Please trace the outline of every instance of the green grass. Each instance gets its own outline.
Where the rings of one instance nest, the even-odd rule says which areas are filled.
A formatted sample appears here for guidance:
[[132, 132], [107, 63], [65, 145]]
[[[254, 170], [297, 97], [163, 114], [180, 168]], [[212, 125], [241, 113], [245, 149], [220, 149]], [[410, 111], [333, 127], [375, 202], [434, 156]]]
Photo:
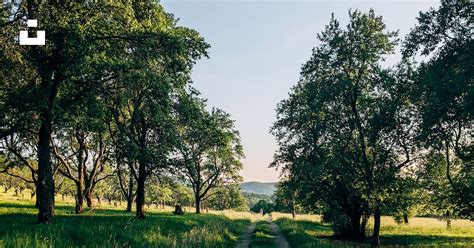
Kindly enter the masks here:
[[[437, 221], [426, 217], [426, 221], [421, 220], [424, 218], [416, 218], [415, 223], [408, 225], [393, 225], [389, 223], [385, 225], [382, 224], [381, 233], [381, 245], [419, 246], [442, 247], [472, 247], [474, 240], [474, 225], [469, 225], [469, 222], [463, 222], [458, 226], [454, 226], [448, 229], [445, 227], [434, 227], [430, 222]], [[370, 240], [358, 242], [352, 242], [334, 239], [332, 236], [333, 232], [329, 224], [322, 224], [316, 221], [302, 220], [298, 220], [294, 221], [285, 217], [275, 220], [291, 247], [342, 247], [365, 246], [370, 246]]]
[[256, 223], [256, 227], [254, 232], [250, 246], [251, 247], [260, 247], [258, 248], [274, 247], [274, 241], [275, 237], [267, 221], [260, 221]]
[[[114, 246], [127, 247], [233, 247], [238, 239], [250, 223], [250, 219], [258, 222], [252, 240], [251, 247], [274, 247], [274, 235], [267, 223], [257, 215], [246, 212], [226, 211], [222, 212], [212, 211], [200, 215], [188, 214], [177, 216], [171, 214], [171, 207], [161, 211], [153, 207], [147, 209], [147, 218], [143, 220], [133, 220], [133, 213], [127, 213], [122, 210], [125, 206], [116, 207], [105, 202], [95, 210], [79, 215], [74, 214], [73, 199], [57, 197], [56, 222], [50, 225], [35, 225], [37, 210], [33, 206], [33, 201], [14, 196], [11, 192], [6, 193], [0, 192], [0, 247], [110, 247]], [[392, 218], [384, 216], [382, 220], [381, 239], [382, 245], [408, 245], [438, 247], [472, 247], [474, 242], [474, 222], [463, 220], [454, 220], [450, 229], [446, 229], [445, 222], [432, 218], [411, 218], [409, 225], [395, 223]], [[341, 247], [368, 246], [369, 240], [357, 243], [332, 239], [331, 226], [319, 223], [319, 217], [315, 215], [298, 215], [295, 222], [289, 218], [289, 214], [274, 213], [272, 214], [291, 247]]]
[[233, 247], [239, 236], [244, 232], [250, 221], [246, 219], [230, 219], [224, 215], [214, 214], [186, 214], [182, 216], [176, 216], [168, 212], [148, 212], [146, 220], [133, 220], [133, 213], [128, 213], [118, 209], [97, 209], [91, 212], [80, 215], [73, 214], [74, 207], [68, 204], [56, 206], [56, 220], [54, 224], [46, 225], [34, 224], [37, 212], [30, 201], [13, 201], [0, 198], [0, 247], [69, 247], [73, 246], [102, 247], [118, 246], [123, 247]]

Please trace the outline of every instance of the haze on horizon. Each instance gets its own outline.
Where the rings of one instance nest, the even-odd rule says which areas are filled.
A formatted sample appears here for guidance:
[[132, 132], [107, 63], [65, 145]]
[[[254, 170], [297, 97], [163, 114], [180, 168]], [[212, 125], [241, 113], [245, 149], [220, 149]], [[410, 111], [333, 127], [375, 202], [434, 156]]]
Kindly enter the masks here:
[[[277, 145], [274, 138], [268, 131], [275, 120], [275, 110], [277, 103], [286, 98], [291, 87], [297, 83], [301, 65], [309, 59], [312, 48], [318, 45], [316, 35], [321, 32], [328, 23], [332, 12], [342, 25], [347, 25], [349, 8], [367, 11], [372, 7], [377, 15], [382, 15], [388, 30], [399, 30], [399, 38], [403, 38], [414, 25], [419, 11], [425, 11], [440, 4], [436, 1], [333, 1], [243, 1], [233, 0], [223, 1], [188, 1], [165, 0], [161, 2], [167, 11], [172, 13], [179, 19], [179, 24], [197, 30], [211, 46], [209, 53], [210, 59], [199, 60], [194, 69], [192, 76], [195, 86], [202, 92], [202, 96], [208, 99], [208, 104], [222, 109], [231, 114], [240, 133], [246, 156], [241, 174], [245, 181], [274, 182], [279, 181], [279, 172], [268, 166], [272, 161]], [[386, 59], [386, 64], [390, 66], [397, 62], [400, 56], [396, 54]]]

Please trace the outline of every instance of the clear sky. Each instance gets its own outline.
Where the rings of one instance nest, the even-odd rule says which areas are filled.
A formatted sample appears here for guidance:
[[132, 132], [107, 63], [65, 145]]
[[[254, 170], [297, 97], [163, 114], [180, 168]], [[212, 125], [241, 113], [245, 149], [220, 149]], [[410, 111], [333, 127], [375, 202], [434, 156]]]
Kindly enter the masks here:
[[[316, 36], [328, 23], [332, 12], [342, 25], [347, 24], [349, 8], [366, 11], [373, 7], [377, 15], [382, 15], [389, 30], [399, 30], [401, 38], [414, 26], [418, 12], [427, 10], [432, 6], [439, 6], [439, 1], [308, 1], [289, 0], [285, 1], [253, 0], [242, 1], [234, 0], [162, 0], [165, 10], [172, 13], [179, 19], [179, 25], [189, 27], [198, 31], [211, 46], [209, 51], [210, 59], [199, 60], [193, 71], [194, 85], [208, 101], [208, 105], [218, 107], [230, 113], [240, 133], [246, 156], [241, 174], [246, 181], [276, 182], [279, 177], [279, 172], [268, 166], [277, 147], [274, 137], [269, 134], [269, 129], [275, 119], [275, 108], [278, 102], [287, 97], [289, 90], [298, 80], [301, 65], [310, 58], [312, 48], [318, 45]], [[396, 55], [387, 58], [387, 64], [392, 64], [400, 57]]]

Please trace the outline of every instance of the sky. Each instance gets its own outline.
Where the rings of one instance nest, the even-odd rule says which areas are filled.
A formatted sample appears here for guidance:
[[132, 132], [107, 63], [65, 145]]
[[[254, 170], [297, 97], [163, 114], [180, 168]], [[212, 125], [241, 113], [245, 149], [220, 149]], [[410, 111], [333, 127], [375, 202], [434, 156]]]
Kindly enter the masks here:
[[[372, 7], [377, 15], [381, 15], [389, 31], [399, 30], [399, 36], [404, 37], [415, 24], [418, 13], [439, 5], [439, 1], [390, 1], [386, 0], [372, 1], [360, 1], [260, 0], [162, 0], [162, 4], [167, 12], [173, 13], [179, 20], [178, 25], [192, 28], [198, 31], [211, 46], [209, 53], [210, 58], [198, 61], [193, 70], [192, 78], [194, 87], [200, 91], [203, 97], [208, 99], [208, 105], [220, 108], [231, 114], [240, 133], [246, 157], [243, 161], [243, 169], [241, 173], [245, 181], [275, 182], [279, 181], [280, 171], [268, 167], [277, 148], [276, 140], [269, 132], [271, 125], [276, 119], [275, 109], [278, 102], [288, 97], [288, 91], [298, 82], [301, 65], [310, 58], [313, 47], [319, 46], [316, 35], [322, 31], [333, 13], [343, 26], [347, 24], [349, 9], [367, 11]], [[400, 56], [395, 54], [387, 58], [385, 64], [389, 66], [397, 62]]]

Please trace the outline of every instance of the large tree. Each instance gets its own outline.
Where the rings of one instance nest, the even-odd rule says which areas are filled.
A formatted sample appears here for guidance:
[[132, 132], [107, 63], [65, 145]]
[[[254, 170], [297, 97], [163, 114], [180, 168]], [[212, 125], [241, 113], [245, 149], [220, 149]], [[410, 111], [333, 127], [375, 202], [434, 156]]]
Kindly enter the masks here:
[[472, 217], [474, 197], [473, 178], [474, 145], [473, 140], [474, 123], [473, 119], [474, 99], [473, 81], [474, 75], [474, 35], [472, 25], [474, 17], [474, 6], [471, 1], [463, 0], [443, 0], [440, 7], [436, 9], [432, 8], [425, 12], [421, 12], [418, 18], [418, 23], [411, 31], [406, 38], [403, 52], [406, 58], [411, 58], [420, 53], [424, 56], [430, 56], [418, 68], [413, 91], [413, 100], [416, 104], [421, 121], [422, 131], [419, 136], [423, 146], [435, 153], [443, 153], [445, 163], [445, 176], [452, 192], [451, 197], [455, 206], [456, 213], [463, 216]]
[[179, 100], [177, 96], [189, 82], [191, 69], [196, 60], [206, 55], [206, 50], [208, 46], [196, 31], [178, 26], [176, 20], [155, 3], [134, 4], [135, 16], [139, 21], [133, 32], [138, 32], [138, 38], [133, 34], [129, 37], [118, 37], [126, 43], [125, 48], [129, 52], [121, 55], [120, 60], [127, 62], [131, 70], [124, 73], [114, 80], [113, 87], [103, 92], [108, 101], [110, 117], [114, 120], [112, 135], [116, 136], [116, 146], [118, 150], [118, 157], [127, 161], [132, 165], [136, 164], [137, 168], [130, 166], [131, 171], [135, 176], [137, 181], [136, 200], [136, 218], [144, 218], [145, 192], [145, 183], [148, 177], [158, 169], [170, 166], [169, 160], [176, 146], [176, 112], [174, 108]]
[[242, 179], [238, 174], [242, 167], [240, 160], [243, 156], [243, 150], [240, 141], [239, 133], [235, 129], [234, 121], [230, 120], [230, 115], [219, 109], [213, 108], [210, 112], [206, 110], [205, 102], [194, 95], [193, 94], [182, 96], [178, 109], [179, 113], [180, 125], [178, 129], [179, 140], [176, 172], [180, 174], [189, 181], [192, 186], [194, 194], [196, 213], [201, 213], [201, 202], [220, 191], [214, 189], [238, 182]]
[[56, 139], [60, 140], [57, 145], [54, 140], [52, 143], [54, 156], [60, 166], [58, 168], [60, 173], [75, 183], [76, 187], [76, 203], [75, 212], [79, 214], [83, 212], [83, 203], [85, 198], [88, 207], [93, 208], [93, 191], [97, 183], [111, 176], [104, 173], [105, 168], [107, 165], [109, 157], [109, 152], [107, 148], [107, 134], [101, 132], [97, 133], [92, 133], [78, 128], [72, 129], [63, 133], [54, 136]]
[[[19, 132], [30, 132], [37, 137], [38, 182], [37, 193], [39, 207], [38, 222], [52, 222], [54, 218], [54, 187], [50, 140], [54, 131], [61, 129], [65, 118], [74, 118], [66, 114], [77, 107], [76, 103], [85, 97], [91, 95], [110, 97], [120, 95], [119, 91], [129, 93], [129, 101], [139, 105], [134, 115], [134, 125], [141, 125], [144, 116], [154, 116], [155, 120], [164, 116], [159, 108], [153, 106], [162, 99], [169, 99], [172, 86], [185, 84], [193, 61], [203, 55], [207, 46], [195, 31], [176, 26], [176, 20], [169, 14], [154, 0], [127, 2], [60, 2], [16, 1], [2, 5], [0, 28], [1, 43], [0, 48], [1, 55], [0, 78], [4, 86], [0, 92], [2, 116], [0, 134], [2, 138], [6, 135]], [[19, 46], [16, 38], [18, 30], [26, 24], [26, 19], [38, 19], [39, 28], [47, 32], [45, 46]], [[127, 106], [123, 97], [121, 102], [109, 101], [119, 106], [110, 108], [123, 110]], [[139, 187], [138, 202], [142, 205], [144, 196], [143, 187]], [[143, 88], [142, 94], [131, 96], [148, 80], [149, 84]], [[152, 109], [147, 115], [142, 115], [142, 107]], [[142, 150], [141, 157], [148, 158], [146, 150]], [[120, 116], [120, 121], [127, 120], [128, 116]], [[147, 107], [140, 105], [147, 102]], [[100, 94], [106, 92], [111, 94]]]
[[412, 107], [407, 99], [405, 85], [410, 85], [409, 76], [411, 72], [409, 64], [402, 64], [394, 71], [383, 69], [380, 64], [385, 56], [392, 53], [396, 42], [396, 33], [387, 31], [381, 17], [375, 15], [373, 11], [366, 13], [351, 11], [349, 23], [344, 29], [334, 17], [319, 36], [320, 45], [314, 49], [311, 59], [303, 65], [300, 80], [292, 90], [288, 99], [281, 102], [277, 108], [277, 120], [272, 129], [280, 147], [275, 156], [274, 165], [282, 167], [289, 180], [299, 184], [298, 191], [301, 198], [310, 206], [317, 207], [321, 206], [330, 210], [335, 218], [333, 227], [337, 234], [351, 238], [362, 238], [365, 234], [365, 227], [369, 216], [374, 214], [374, 245], [379, 243], [380, 218], [382, 206], [390, 201], [392, 193], [390, 189], [402, 168], [407, 166], [412, 162], [414, 127]]

